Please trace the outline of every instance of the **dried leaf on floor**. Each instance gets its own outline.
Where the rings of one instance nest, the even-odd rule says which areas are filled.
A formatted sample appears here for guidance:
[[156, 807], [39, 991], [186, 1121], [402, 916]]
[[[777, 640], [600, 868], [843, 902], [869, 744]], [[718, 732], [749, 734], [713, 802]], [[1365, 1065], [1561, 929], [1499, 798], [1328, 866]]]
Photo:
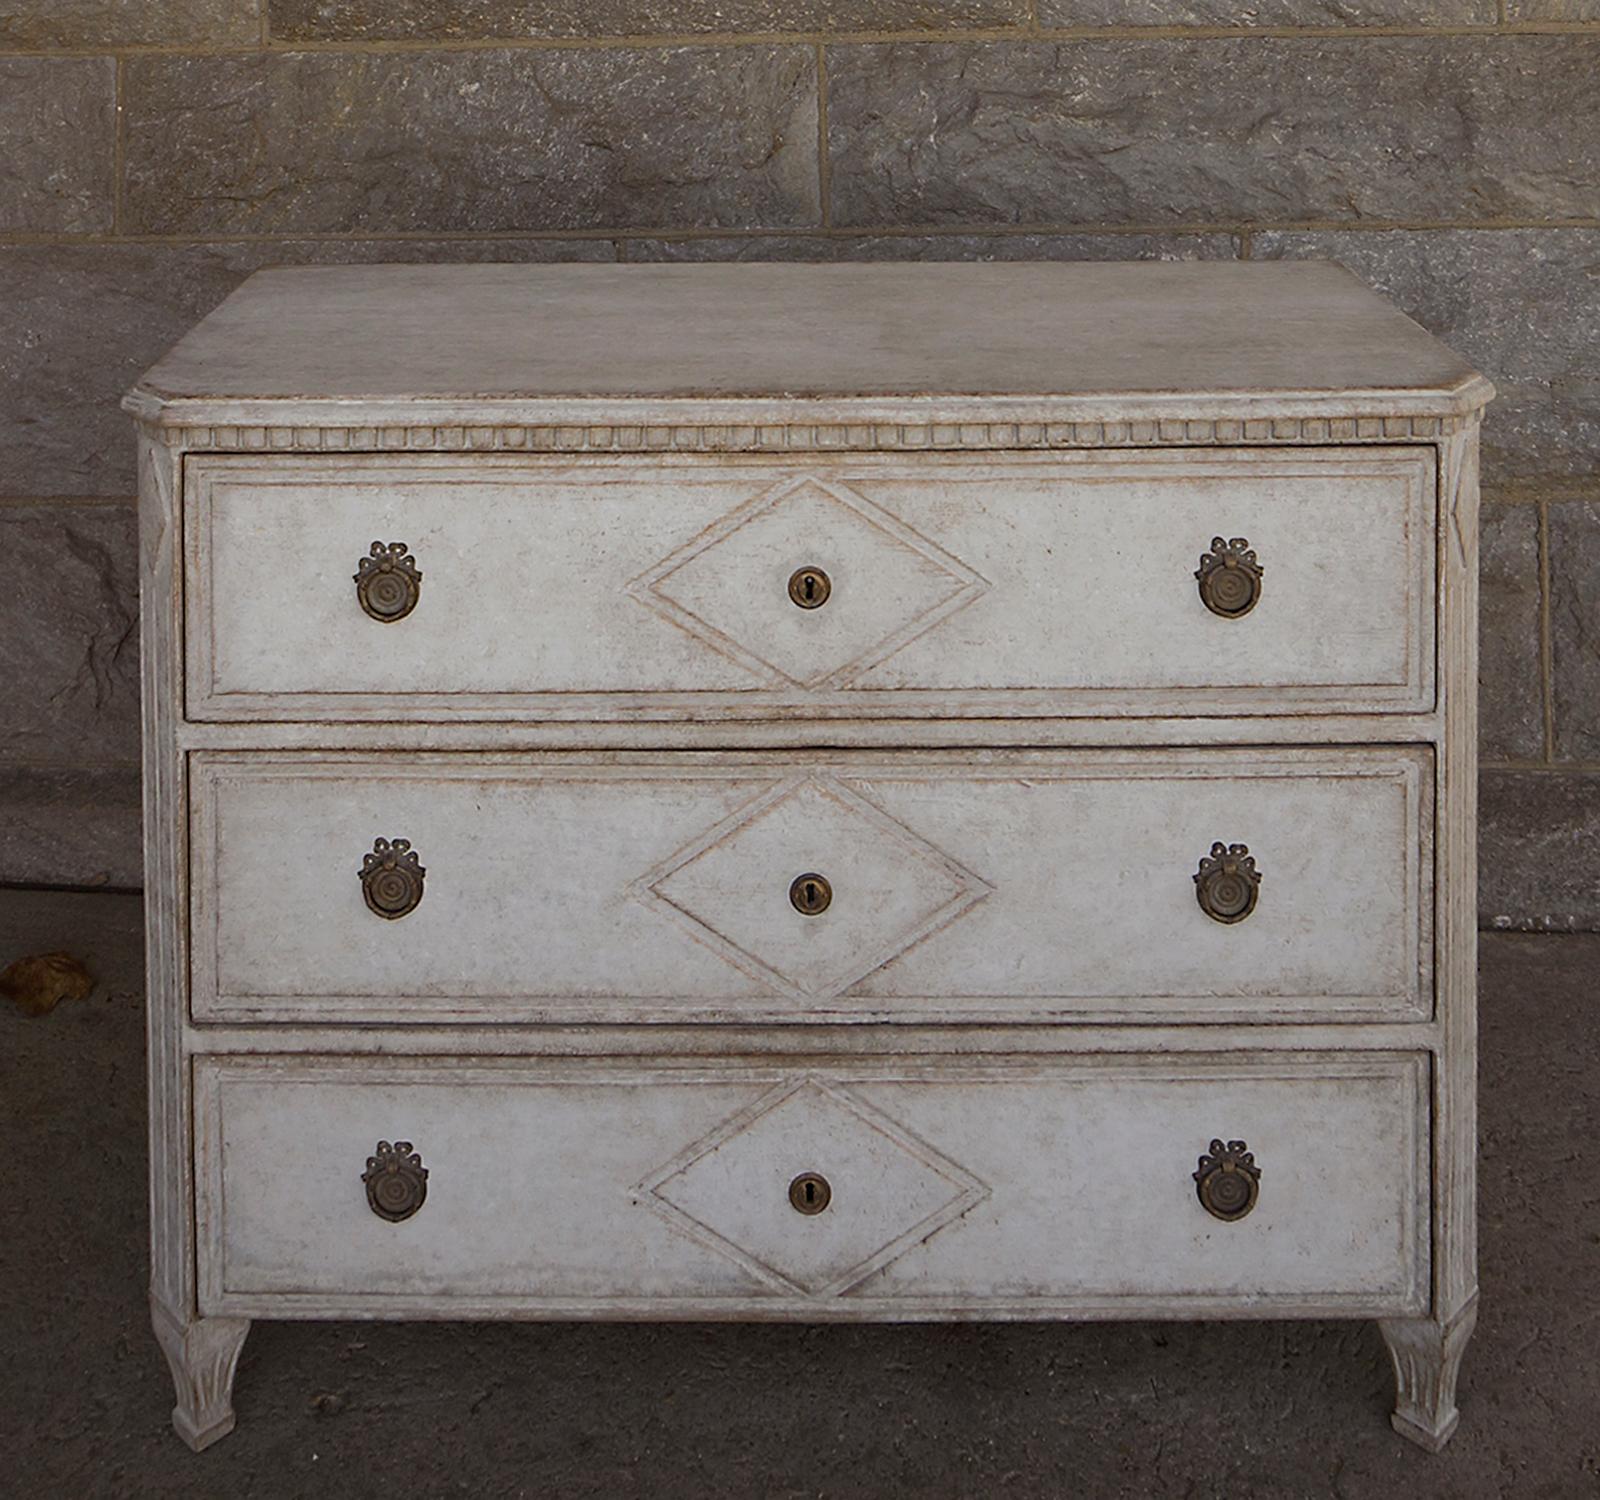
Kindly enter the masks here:
[[83, 1000], [92, 992], [94, 981], [84, 963], [63, 951], [19, 958], [0, 973], [0, 995], [14, 1002], [27, 1016], [45, 1015], [63, 1000]]

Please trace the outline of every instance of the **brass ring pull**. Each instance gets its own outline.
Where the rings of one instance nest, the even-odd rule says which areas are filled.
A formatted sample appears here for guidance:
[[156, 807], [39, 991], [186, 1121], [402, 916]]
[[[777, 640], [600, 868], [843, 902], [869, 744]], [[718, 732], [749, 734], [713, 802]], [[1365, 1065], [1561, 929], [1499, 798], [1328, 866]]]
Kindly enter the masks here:
[[1194, 876], [1198, 903], [1207, 916], [1220, 923], [1231, 924], [1244, 920], [1255, 909], [1261, 878], [1247, 845], [1214, 842], [1208, 857], [1201, 858], [1198, 871]]
[[791, 884], [789, 895], [792, 904], [799, 913], [806, 916], [818, 916], [827, 910], [831, 903], [833, 893], [830, 882], [823, 876], [813, 871], [797, 876]]
[[366, 905], [378, 916], [392, 920], [403, 917], [415, 909], [423, 897], [425, 871], [408, 840], [377, 838], [371, 853], [364, 856], [360, 876]]
[[808, 566], [795, 570], [788, 582], [788, 593], [792, 602], [800, 608], [809, 610], [818, 608], [826, 603], [831, 594], [831, 581], [828, 574], [819, 567]]
[[831, 1187], [826, 1178], [819, 1173], [808, 1171], [797, 1175], [792, 1181], [788, 1189], [789, 1201], [794, 1209], [804, 1215], [813, 1216], [823, 1212], [831, 1201]]
[[1258, 1200], [1260, 1171], [1244, 1141], [1212, 1139], [1208, 1153], [1199, 1156], [1198, 1168], [1193, 1175], [1199, 1200], [1208, 1213], [1225, 1222], [1237, 1221], [1251, 1212]]
[[359, 604], [371, 618], [388, 624], [408, 616], [418, 602], [422, 576], [405, 542], [371, 543], [369, 556], [359, 559], [357, 575], [353, 575]]
[[401, 1222], [419, 1211], [426, 1198], [429, 1172], [410, 1142], [397, 1140], [393, 1144], [379, 1140], [374, 1154], [367, 1159], [366, 1170], [362, 1176], [370, 1209], [388, 1222]]
[[1210, 611], [1225, 618], [1237, 618], [1250, 612], [1261, 598], [1263, 569], [1246, 539], [1214, 537], [1208, 552], [1202, 555], [1196, 574], [1201, 599]]

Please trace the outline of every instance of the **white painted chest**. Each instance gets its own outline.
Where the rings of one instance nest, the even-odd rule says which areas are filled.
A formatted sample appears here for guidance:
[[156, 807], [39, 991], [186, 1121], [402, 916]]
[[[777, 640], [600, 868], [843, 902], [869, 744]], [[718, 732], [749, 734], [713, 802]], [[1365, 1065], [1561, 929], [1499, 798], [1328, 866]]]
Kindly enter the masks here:
[[1455, 1374], [1475, 1313], [1473, 1166], [1476, 438], [1488, 383], [1335, 266], [1079, 266], [367, 267], [260, 273], [149, 374], [126, 403], [140, 421], [155, 1326], [177, 1379], [176, 1428], [197, 1449], [231, 1430], [233, 1370], [251, 1318], [336, 1317], [876, 1319], [1376, 1317], [1396, 1359], [1398, 1430], [1435, 1449], [1455, 1427]]

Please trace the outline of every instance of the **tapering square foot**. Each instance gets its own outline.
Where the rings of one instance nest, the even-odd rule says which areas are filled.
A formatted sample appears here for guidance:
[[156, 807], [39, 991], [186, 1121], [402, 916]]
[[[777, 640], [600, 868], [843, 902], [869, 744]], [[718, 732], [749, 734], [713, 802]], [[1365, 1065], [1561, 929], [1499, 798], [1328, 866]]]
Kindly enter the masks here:
[[1476, 1293], [1447, 1319], [1415, 1318], [1381, 1320], [1379, 1327], [1391, 1353], [1396, 1375], [1396, 1405], [1391, 1419], [1395, 1431], [1432, 1454], [1441, 1450], [1455, 1432], [1460, 1417], [1455, 1398], [1460, 1364], [1476, 1320]]
[[1449, 1441], [1454, 1434], [1459, 1423], [1459, 1410], [1452, 1410], [1444, 1421], [1436, 1428], [1428, 1427], [1399, 1412], [1391, 1413], [1391, 1422], [1396, 1432], [1430, 1453], [1438, 1453]]
[[174, 1408], [172, 1419], [174, 1429], [183, 1441], [195, 1452], [202, 1451], [232, 1432], [236, 1424], [235, 1415], [231, 1410], [224, 1416], [199, 1427], [179, 1408]]
[[220, 1317], [184, 1317], [151, 1298], [152, 1323], [173, 1375], [177, 1399], [172, 1416], [174, 1430], [192, 1450], [199, 1452], [229, 1434], [236, 1425], [231, 1393], [239, 1356], [250, 1327], [249, 1320]]

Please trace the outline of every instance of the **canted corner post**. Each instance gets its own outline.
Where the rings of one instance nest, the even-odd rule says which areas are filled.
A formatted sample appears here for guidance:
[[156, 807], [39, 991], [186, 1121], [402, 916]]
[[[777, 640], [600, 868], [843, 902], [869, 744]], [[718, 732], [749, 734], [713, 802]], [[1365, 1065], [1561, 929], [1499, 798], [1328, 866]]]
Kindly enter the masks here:
[[177, 1395], [172, 1417], [174, 1429], [192, 1450], [199, 1452], [227, 1435], [236, 1426], [231, 1393], [239, 1358], [251, 1321], [224, 1317], [186, 1317], [175, 1314], [160, 1301], [152, 1297], [152, 1323], [171, 1370]]
[[1477, 1298], [1473, 1297], [1447, 1319], [1423, 1318], [1387, 1319], [1378, 1323], [1395, 1367], [1397, 1393], [1392, 1423], [1397, 1432], [1430, 1452], [1439, 1452], [1453, 1435], [1459, 1420], [1455, 1394], [1461, 1361], [1477, 1320]]
[[1396, 1373], [1395, 1431], [1432, 1453], [1447, 1444], [1460, 1419], [1455, 1397], [1459, 1370], [1477, 1317], [1476, 1205], [1476, 818], [1477, 758], [1478, 418], [1476, 414], [1448, 439], [1441, 452], [1442, 636], [1442, 698], [1445, 715], [1439, 767], [1437, 850], [1443, 881], [1436, 910], [1439, 960], [1436, 973], [1437, 1011], [1443, 1036], [1434, 1067], [1433, 1295], [1431, 1316], [1379, 1321]]

